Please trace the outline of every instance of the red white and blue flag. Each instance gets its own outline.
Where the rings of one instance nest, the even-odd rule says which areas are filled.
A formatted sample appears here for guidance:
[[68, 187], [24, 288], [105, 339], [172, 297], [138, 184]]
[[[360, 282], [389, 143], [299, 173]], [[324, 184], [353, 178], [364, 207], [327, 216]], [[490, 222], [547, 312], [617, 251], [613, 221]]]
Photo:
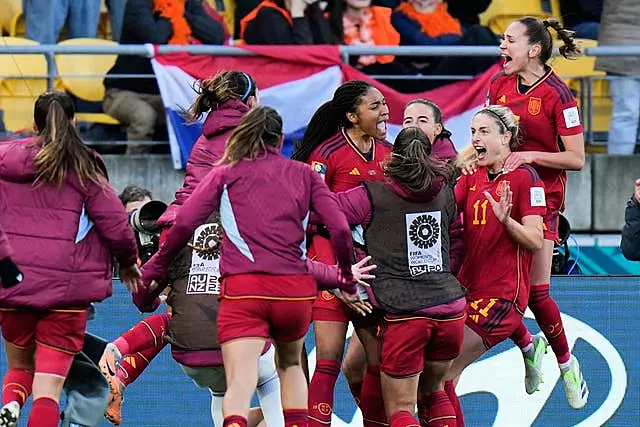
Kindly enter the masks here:
[[283, 153], [289, 155], [292, 149], [292, 139], [302, 134], [311, 116], [321, 104], [331, 99], [336, 88], [345, 81], [357, 79], [369, 81], [381, 90], [386, 97], [390, 110], [387, 139], [392, 142], [401, 128], [403, 109], [407, 102], [416, 98], [426, 98], [436, 103], [442, 110], [446, 128], [454, 134], [452, 138], [457, 148], [467, 146], [470, 140], [469, 126], [472, 115], [483, 105], [491, 78], [498, 70], [497, 65], [474, 79], [450, 84], [431, 91], [415, 94], [401, 94], [370, 78], [351, 66], [344, 64], [337, 46], [299, 46], [293, 47], [271, 46], [246, 46], [242, 48], [255, 52], [258, 56], [226, 56], [190, 55], [185, 53], [158, 55], [152, 59], [154, 69], [168, 117], [170, 144], [175, 168], [184, 168], [192, 146], [201, 131], [201, 124], [186, 124], [180, 112], [188, 108], [194, 100], [196, 95], [193, 89], [197, 79], [208, 78], [223, 70], [238, 70], [248, 73], [256, 80], [260, 93], [260, 103], [276, 109], [283, 118], [286, 141]]

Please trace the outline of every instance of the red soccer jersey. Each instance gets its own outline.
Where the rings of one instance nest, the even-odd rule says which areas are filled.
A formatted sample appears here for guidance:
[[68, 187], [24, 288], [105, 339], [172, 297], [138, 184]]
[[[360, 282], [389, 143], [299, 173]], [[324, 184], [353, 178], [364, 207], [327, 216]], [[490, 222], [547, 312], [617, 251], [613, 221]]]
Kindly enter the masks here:
[[375, 141], [372, 148], [371, 161], [367, 159], [350, 139], [344, 129], [322, 143], [313, 151], [308, 160], [314, 170], [323, 175], [327, 186], [334, 192], [342, 192], [353, 188], [365, 181], [379, 181], [383, 179], [382, 162], [388, 157], [392, 150], [392, 145], [383, 141]]
[[491, 298], [499, 298], [512, 301], [523, 313], [527, 306], [529, 294], [529, 280], [532, 257], [532, 253], [519, 245], [512, 239], [503, 225], [498, 222], [489, 201], [483, 193], [488, 191], [497, 202], [500, 198], [503, 182], [509, 182], [513, 196], [511, 217], [521, 223], [523, 217], [531, 215], [545, 215], [546, 209], [544, 185], [534, 168], [524, 165], [514, 171], [506, 174], [502, 174], [493, 180], [489, 180], [486, 168], [479, 168], [475, 174], [461, 176], [456, 186], [455, 191], [458, 210], [463, 213], [465, 253], [458, 279], [469, 290], [467, 300], [485, 299], [489, 305]]
[[[390, 154], [393, 146], [385, 141], [375, 141], [373, 145], [370, 160], [365, 157], [344, 131], [342, 130], [322, 143], [313, 151], [308, 160], [314, 170], [323, 176], [327, 185], [331, 191], [336, 192], [346, 191], [355, 187], [366, 181], [378, 181], [383, 180], [382, 163]], [[330, 243], [327, 239], [314, 235], [312, 245], [307, 255], [311, 258], [329, 264], [335, 263]]]
[[[520, 92], [517, 75], [506, 75], [500, 72], [491, 82], [487, 99], [487, 103], [491, 105], [505, 105], [511, 109], [519, 121], [522, 137], [522, 144], [518, 150], [527, 151], [560, 152], [559, 137], [575, 135], [583, 133], [577, 102], [567, 85], [550, 67], [546, 67], [546, 72], [539, 80], [524, 93]], [[566, 172], [562, 170], [539, 167], [534, 165], [544, 183], [549, 196], [547, 201], [551, 209], [563, 209], [564, 191], [566, 180]]]

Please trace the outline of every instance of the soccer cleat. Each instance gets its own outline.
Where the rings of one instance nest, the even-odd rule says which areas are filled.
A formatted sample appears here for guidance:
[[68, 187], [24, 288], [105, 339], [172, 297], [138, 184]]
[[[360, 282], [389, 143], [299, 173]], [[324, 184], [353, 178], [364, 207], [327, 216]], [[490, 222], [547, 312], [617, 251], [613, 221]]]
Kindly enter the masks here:
[[4, 405], [0, 410], [0, 427], [13, 427], [17, 426], [17, 422], [19, 417], [20, 410], [20, 406], [17, 401], [12, 401]]
[[564, 383], [564, 390], [570, 406], [574, 409], [580, 409], [586, 405], [589, 394], [589, 390], [583, 376], [580, 366], [576, 357], [572, 355], [569, 368], [560, 372]]
[[108, 379], [111, 377], [115, 377], [119, 365], [120, 359], [123, 357], [117, 347], [112, 343], [108, 343], [103, 353], [99, 362], [99, 367], [104, 376]]
[[[109, 422], [115, 425], [120, 425], [122, 421], [122, 404], [124, 400], [124, 387], [115, 376], [109, 379], [110, 387], [112, 391], [110, 397], [110, 403], [105, 411], [104, 416]], [[115, 388], [116, 392], [113, 391]]]
[[525, 366], [525, 389], [528, 394], [532, 394], [539, 390], [539, 385], [543, 382], [542, 361], [544, 356], [547, 352], [548, 343], [544, 337], [539, 335], [535, 335], [532, 337], [533, 345], [533, 349], [525, 353], [523, 351], [523, 355]]

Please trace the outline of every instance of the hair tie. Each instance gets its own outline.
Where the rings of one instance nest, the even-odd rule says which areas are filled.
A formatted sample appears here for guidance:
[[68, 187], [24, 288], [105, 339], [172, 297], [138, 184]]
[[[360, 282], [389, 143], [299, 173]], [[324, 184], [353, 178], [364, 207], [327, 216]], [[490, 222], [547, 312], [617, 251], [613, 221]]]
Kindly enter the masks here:
[[242, 72], [242, 75], [246, 78], [248, 86], [244, 94], [241, 99], [242, 102], [245, 102], [252, 90], [253, 85], [251, 79], [246, 73]]

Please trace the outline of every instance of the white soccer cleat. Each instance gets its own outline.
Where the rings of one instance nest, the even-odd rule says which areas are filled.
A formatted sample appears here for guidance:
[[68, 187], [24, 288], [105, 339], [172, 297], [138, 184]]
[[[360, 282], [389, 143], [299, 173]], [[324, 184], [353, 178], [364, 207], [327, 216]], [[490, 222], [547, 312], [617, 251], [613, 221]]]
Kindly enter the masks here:
[[586, 405], [589, 394], [589, 390], [583, 376], [580, 366], [576, 357], [572, 355], [569, 368], [561, 372], [561, 374], [564, 384], [564, 390], [570, 406], [574, 409], [580, 409]]
[[0, 410], [0, 427], [16, 427], [19, 416], [20, 410], [20, 406], [17, 401], [12, 401], [4, 405]]
[[[99, 362], [99, 367], [104, 376], [108, 379], [110, 377], [115, 377], [122, 356], [120, 352], [116, 346], [112, 343], [108, 343], [103, 353]], [[115, 392], [118, 390], [111, 390]]]
[[547, 352], [548, 343], [544, 337], [539, 335], [535, 335], [531, 338], [533, 339], [533, 349], [529, 352], [523, 354], [525, 366], [525, 389], [528, 394], [532, 394], [539, 390], [539, 385], [543, 382], [542, 361], [544, 356]]

